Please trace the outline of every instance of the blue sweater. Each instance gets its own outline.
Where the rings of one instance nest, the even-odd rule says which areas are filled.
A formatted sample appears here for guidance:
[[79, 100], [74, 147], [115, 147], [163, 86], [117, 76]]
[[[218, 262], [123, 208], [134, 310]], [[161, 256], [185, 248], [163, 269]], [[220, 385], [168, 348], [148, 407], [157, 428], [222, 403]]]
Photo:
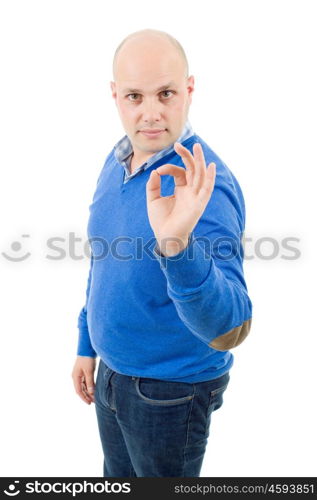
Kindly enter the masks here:
[[[87, 231], [91, 248], [90, 268], [86, 293], [86, 302], [78, 317], [79, 333], [77, 355], [94, 357], [98, 355], [111, 368], [121, 374], [173, 381], [198, 382], [216, 378], [229, 371], [233, 363], [233, 355], [229, 350], [242, 342], [251, 330], [252, 306], [244, 279], [242, 238], [245, 225], [245, 207], [242, 191], [235, 177], [226, 165], [196, 133], [181, 143], [193, 153], [193, 143], [201, 142], [207, 166], [212, 161], [216, 162], [217, 172], [214, 190], [205, 210], [190, 236], [188, 246], [180, 253], [171, 257], [161, 255], [147, 216], [146, 197], [146, 184], [152, 170], [166, 163], [171, 163], [185, 168], [179, 155], [172, 150], [128, 182], [124, 182], [125, 173], [115, 154], [115, 147], [109, 154], [99, 176], [95, 193], [91, 204]], [[172, 195], [174, 191], [173, 176], [161, 176], [162, 196]]]

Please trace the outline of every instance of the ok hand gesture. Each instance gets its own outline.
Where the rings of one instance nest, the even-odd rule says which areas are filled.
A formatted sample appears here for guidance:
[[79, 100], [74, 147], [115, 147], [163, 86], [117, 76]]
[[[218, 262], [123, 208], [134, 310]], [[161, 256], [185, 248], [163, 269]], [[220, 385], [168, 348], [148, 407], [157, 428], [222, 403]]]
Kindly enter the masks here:
[[[195, 143], [193, 147], [194, 157], [189, 150], [179, 143], [175, 143], [174, 148], [176, 153], [180, 155], [186, 168], [170, 164], [163, 165], [152, 171], [146, 186], [147, 206], [149, 221], [152, 228], [162, 255], [171, 256], [177, 254], [187, 246], [188, 238], [204, 211], [210, 198], [214, 188], [216, 173], [216, 165], [212, 162], [206, 167], [203, 151], [200, 143]], [[175, 183], [174, 195], [161, 197], [161, 182], [160, 175], [173, 175]]]

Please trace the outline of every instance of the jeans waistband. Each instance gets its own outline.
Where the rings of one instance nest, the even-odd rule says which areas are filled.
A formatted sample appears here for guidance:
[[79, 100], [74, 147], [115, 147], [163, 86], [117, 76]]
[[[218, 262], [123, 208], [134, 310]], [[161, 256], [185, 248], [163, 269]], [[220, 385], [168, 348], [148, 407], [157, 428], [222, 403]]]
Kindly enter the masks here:
[[[119, 373], [112, 369], [100, 358], [100, 362], [102, 365], [105, 381], [109, 381], [113, 374], [122, 375], [120, 376], [128, 377], [134, 380], [138, 378], [148, 378], [147, 377], [127, 375]], [[211, 381], [216, 382], [217, 380], [217, 386], [219, 383], [219, 387], [223, 384], [227, 382], [229, 382], [230, 377], [228, 371], [220, 376], [206, 381], [194, 382], [191, 384], [200, 385], [207, 384], [211, 382]], [[171, 382], [168, 380], [160, 379], [156, 379], [161, 381], [162, 382]], [[150, 377], [149, 378], [153, 380], [153, 379], [154, 378]], [[179, 381], [175, 381], [176, 384]], [[185, 382], [181, 382], [179, 383], [183, 383]]]

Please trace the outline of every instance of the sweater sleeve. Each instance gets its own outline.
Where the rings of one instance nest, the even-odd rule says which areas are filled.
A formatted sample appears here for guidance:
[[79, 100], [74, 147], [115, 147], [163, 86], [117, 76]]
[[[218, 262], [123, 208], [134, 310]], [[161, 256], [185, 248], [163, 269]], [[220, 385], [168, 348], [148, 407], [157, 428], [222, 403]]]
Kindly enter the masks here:
[[245, 218], [244, 201], [240, 187], [233, 176], [226, 180], [226, 176], [220, 176], [205, 210], [193, 231], [190, 235], [187, 247], [176, 255], [168, 257], [160, 253], [157, 242], [153, 251], [167, 280], [167, 293], [173, 301], [179, 317], [191, 332], [210, 347], [220, 351], [225, 351], [239, 345], [246, 337], [250, 331], [252, 319], [252, 304], [249, 297], [243, 273], [243, 264], [244, 252], [242, 244], [242, 237], [244, 232]]
[[[96, 357], [97, 354], [93, 348], [90, 339], [89, 330], [87, 320], [87, 305], [90, 291], [90, 287], [92, 275], [93, 263], [93, 254], [91, 253], [89, 274], [88, 279], [86, 291], [86, 301], [84, 306], [80, 311], [77, 324], [78, 326], [79, 332], [77, 348], [77, 355], [91, 357]], [[114, 147], [108, 155], [107, 155], [106, 159], [97, 179], [95, 194], [96, 196], [97, 189], [107, 165], [108, 160], [113, 153]]]
[[77, 355], [82, 356], [92, 357], [96, 357], [97, 355], [95, 351], [92, 346], [90, 339], [88, 326], [87, 321], [87, 309], [86, 309], [89, 296], [91, 279], [92, 274], [93, 262], [93, 256], [91, 253], [90, 266], [87, 286], [86, 293], [86, 302], [84, 306], [81, 310], [79, 314], [78, 321], [78, 326], [79, 332], [77, 350]]

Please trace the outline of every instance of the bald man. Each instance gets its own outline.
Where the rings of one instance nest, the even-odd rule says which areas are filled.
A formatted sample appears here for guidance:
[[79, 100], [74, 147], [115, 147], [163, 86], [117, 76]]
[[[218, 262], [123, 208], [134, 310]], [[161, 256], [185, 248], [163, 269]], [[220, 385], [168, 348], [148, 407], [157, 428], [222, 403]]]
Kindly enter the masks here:
[[[243, 342], [251, 329], [252, 307], [243, 273], [243, 253], [242, 240], [245, 224], [245, 206], [241, 188], [236, 178], [226, 165], [191, 127], [188, 115], [194, 89], [194, 76], [188, 76], [188, 62], [183, 48], [175, 38], [162, 31], [146, 29], [131, 34], [122, 41], [114, 54], [111, 92], [126, 134], [115, 145], [107, 157], [98, 179], [95, 193], [90, 208], [88, 227], [91, 255], [85, 303], [78, 317], [79, 334], [76, 360], [72, 374], [75, 389], [80, 398], [88, 404], [94, 402], [103, 453], [103, 473], [105, 477], [199, 477], [206, 448], [212, 413], [222, 406], [224, 392], [228, 386], [233, 357], [230, 350]], [[95, 383], [94, 376], [97, 355], [101, 358]]]

